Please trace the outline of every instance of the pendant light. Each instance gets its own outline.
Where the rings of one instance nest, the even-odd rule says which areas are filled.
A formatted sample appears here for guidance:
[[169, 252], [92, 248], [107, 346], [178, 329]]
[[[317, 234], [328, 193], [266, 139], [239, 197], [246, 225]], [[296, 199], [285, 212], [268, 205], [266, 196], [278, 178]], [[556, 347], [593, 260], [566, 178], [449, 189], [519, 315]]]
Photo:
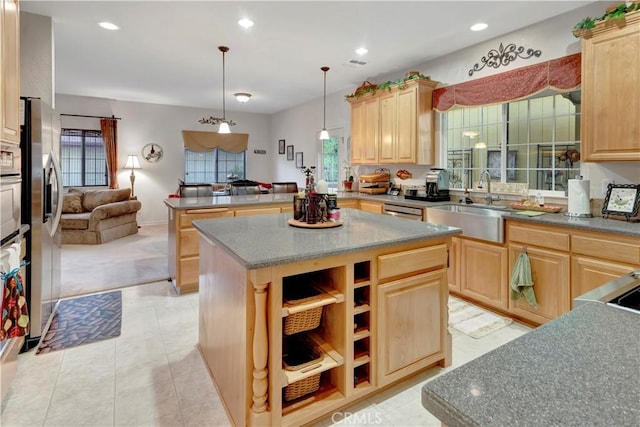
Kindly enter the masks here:
[[211, 116], [207, 119], [203, 118], [199, 120], [199, 123], [206, 124], [210, 124], [214, 125], [219, 124], [218, 133], [223, 134], [230, 134], [230, 127], [236, 124], [231, 120], [226, 120], [225, 91], [225, 53], [229, 51], [229, 48], [225, 46], [219, 46], [218, 48], [222, 53], [222, 101], [223, 117], [221, 118]]
[[324, 81], [323, 104], [324, 109], [323, 118], [323, 128], [320, 134], [319, 140], [325, 140], [330, 139], [329, 133], [328, 132], [326, 128], [326, 76], [327, 70], [328, 72], [330, 68], [326, 66], [320, 67], [324, 74]]

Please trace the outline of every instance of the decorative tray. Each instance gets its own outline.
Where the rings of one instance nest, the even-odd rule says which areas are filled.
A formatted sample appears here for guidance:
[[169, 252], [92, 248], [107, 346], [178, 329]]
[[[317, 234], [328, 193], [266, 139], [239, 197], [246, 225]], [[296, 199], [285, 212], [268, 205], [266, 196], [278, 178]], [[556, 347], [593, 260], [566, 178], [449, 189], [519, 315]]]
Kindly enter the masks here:
[[552, 205], [545, 205], [541, 206], [533, 204], [525, 204], [521, 202], [510, 203], [510, 207], [514, 209], [521, 210], [537, 211], [542, 212], [555, 213], [559, 212], [563, 209], [562, 206]]
[[288, 224], [295, 227], [306, 228], [331, 228], [340, 226], [343, 224], [343, 220], [338, 220], [334, 222], [325, 222], [321, 223], [309, 224], [305, 222], [296, 220], [293, 218], [288, 218]]

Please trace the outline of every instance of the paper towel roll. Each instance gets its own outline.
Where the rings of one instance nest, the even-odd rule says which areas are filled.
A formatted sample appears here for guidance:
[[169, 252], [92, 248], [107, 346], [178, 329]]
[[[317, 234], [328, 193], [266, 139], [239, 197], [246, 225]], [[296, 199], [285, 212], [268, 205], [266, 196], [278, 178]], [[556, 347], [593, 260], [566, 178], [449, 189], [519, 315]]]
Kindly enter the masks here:
[[590, 214], [590, 180], [572, 179], [568, 179], [568, 212], [571, 214]]

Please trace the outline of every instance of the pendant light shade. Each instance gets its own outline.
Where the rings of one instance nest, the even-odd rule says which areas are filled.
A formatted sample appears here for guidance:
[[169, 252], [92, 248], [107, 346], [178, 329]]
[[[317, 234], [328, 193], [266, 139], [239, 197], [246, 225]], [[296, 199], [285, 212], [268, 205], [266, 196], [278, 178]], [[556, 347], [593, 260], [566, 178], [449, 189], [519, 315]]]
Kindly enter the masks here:
[[222, 103], [223, 117], [221, 118], [211, 116], [207, 119], [203, 118], [199, 120], [199, 123], [206, 124], [219, 125], [218, 133], [223, 134], [230, 134], [230, 127], [236, 124], [231, 120], [226, 119], [225, 91], [225, 53], [229, 51], [229, 48], [225, 46], [219, 46], [218, 48], [222, 53]]
[[325, 140], [330, 139], [329, 133], [328, 132], [326, 128], [326, 75], [330, 68], [326, 66], [324, 66], [320, 69], [323, 71], [324, 75], [324, 79], [323, 102], [323, 128], [320, 134], [319, 140]]

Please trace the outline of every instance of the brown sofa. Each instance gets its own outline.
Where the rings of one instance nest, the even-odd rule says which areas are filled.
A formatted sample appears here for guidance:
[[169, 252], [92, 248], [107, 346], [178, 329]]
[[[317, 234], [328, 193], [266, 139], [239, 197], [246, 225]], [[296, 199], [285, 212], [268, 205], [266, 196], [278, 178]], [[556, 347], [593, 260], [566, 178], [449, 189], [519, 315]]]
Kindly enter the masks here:
[[71, 189], [64, 196], [60, 226], [62, 234], [62, 244], [102, 244], [138, 232], [138, 228], [136, 216], [141, 207], [141, 203], [137, 200], [130, 200], [130, 189], [81, 190]]

